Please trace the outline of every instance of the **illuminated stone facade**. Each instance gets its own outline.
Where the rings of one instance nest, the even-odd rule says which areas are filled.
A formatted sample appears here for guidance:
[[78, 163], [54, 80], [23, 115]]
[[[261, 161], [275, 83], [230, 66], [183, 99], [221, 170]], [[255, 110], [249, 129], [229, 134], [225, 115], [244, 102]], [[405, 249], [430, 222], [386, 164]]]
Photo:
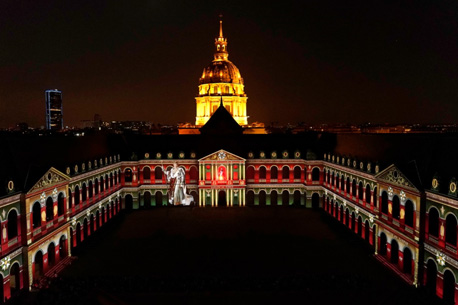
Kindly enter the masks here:
[[227, 43], [227, 39], [223, 37], [222, 22], [220, 20], [220, 28], [219, 37], [215, 39], [215, 48], [214, 59], [210, 65], [205, 68], [199, 81], [199, 90], [196, 99], [196, 126], [203, 126], [218, 108], [221, 102], [233, 117], [239, 125], [243, 126], [248, 125], [248, 119], [246, 107], [247, 101], [247, 97], [244, 90], [244, 83], [239, 70], [232, 62], [228, 60]]
[[11, 193], [0, 200], [2, 239], [0, 250], [0, 274], [3, 279], [2, 300], [8, 300], [15, 291], [37, 286], [70, 262], [72, 250], [122, 210], [145, 209], [168, 205], [168, 185], [162, 169], [169, 169], [175, 162], [185, 170], [187, 193], [194, 198], [194, 206], [202, 208], [220, 207], [279, 206], [300, 206], [317, 209], [321, 208], [367, 242], [374, 250], [375, 258], [412, 286], [422, 286], [448, 301], [458, 301], [458, 263], [457, 256], [458, 206], [455, 177], [450, 180], [447, 195], [438, 187], [443, 183], [435, 176], [430, 190], [419, 190], [405, 173], [393, 164], [381, 170], [379, 165], [337, 155], [325, 154], [323, 159], [308, 158], [300, 151], [247, 151], [242, 157], [221, 148], [201, 158], [194, 152], [163, 153], [153, 152], [122, 162], [119, 155], [102, 158], [66, 168], [65, 173], [52, 167], [31, 187], [18, 192], [14, 190], [14, 181], [9, 181], [7, 186]]

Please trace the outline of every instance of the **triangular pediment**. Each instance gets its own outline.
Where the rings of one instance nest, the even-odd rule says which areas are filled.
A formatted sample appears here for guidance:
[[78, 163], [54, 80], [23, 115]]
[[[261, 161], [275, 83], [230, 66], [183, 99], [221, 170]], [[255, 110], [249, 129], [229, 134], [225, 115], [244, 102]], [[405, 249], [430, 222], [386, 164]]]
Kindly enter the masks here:
[[60, 183], [70, 180], [70, 177], [64, 174], [56, 169], [52, 167], [38, 180], [38, 182], [29, 190], [28, 194], [36, 191], [40, 189], [47, 188]]
[[206, 161], [245, 161], [245, 159], [229, 152], [225, 150], [221, 149], [221, 150], [215, 152], [200, 159], [199, 162]]
[[377, 180], [379, 180], [392, 184], [417, 190], [416, 186], [393, 164], [375, 176]]

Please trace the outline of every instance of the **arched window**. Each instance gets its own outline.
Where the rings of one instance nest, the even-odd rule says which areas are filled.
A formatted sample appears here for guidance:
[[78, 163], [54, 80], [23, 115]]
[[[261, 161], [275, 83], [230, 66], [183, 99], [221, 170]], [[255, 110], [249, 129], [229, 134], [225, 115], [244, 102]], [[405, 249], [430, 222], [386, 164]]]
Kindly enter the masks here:
[[288, 166], [284, 166], [282, 169], [282, 180], [289, 180], [289, 173], [290, 171]]
[[13, 264], [10, 270], [10, 282], [11, 294], [14, 295], [19, 292], [20, 288], [20, 271], [19, 262], [18, 264], [17, 262]]
[[117, 185], [118, 183], [118, 175], [116, 171], [114, 173], [114, 185]]
[[254, 204], [254, 192], [250, 190], [246, 194], [246, 202], [247, 206], [253, 206]]
[[364, 191], [363, 189], [363, 185], [362, 181], [360, 181], [358, 187], [358, 196], [359, 200], [363, 200], [363, 195]]
[[146, 166], [146, 167], [143, 168], [143, 179], [146, 180], [150, 180], [151, 176], [151, 172], [150, 168]]
[[380, 251], [379, 251], [381, 255], [386, 255], [387, 253], [387, 239], [386, 235], [382, 232], [380, 235]]
[[408, 247], [405, 247], [403, 251], [403, 272], [409, 274], [413, 273], [412, 272], [412, 253]]
[[352, 196], [355, 197], [356, 197], [357, 189], [356, 181], [354, 178], [352, 181]]
[[265, 206], [266, 204], [266, 192], [263, 190], [262, 189], [259, 193], [259, 205], [261, 206]]
[[431, 235], [437, 238], [438, 237], [439, 229], [439, 214], [437, 209], [433, 208], [432, 207], [429, 211], [428, 216], [428, 231], [429, 235]]
[[110, 183], [110, 187], [113, 187], [114, 185], [113, 173], [110, 173], [109, 177], [110, 181], [109, 179]]
[[108, 190], [109, 188], [109, 177], [107, 173], [105, 176], [105, 190]]
[[104, 182], [104, 178], [102, 175], [100, 178], [100, 185], [99, 183], [100, 187], [100, 192], [103, 192], [104, 190], [105, 183]]
[[59, 193], [58, 198], [58, 216], [60, 216], [64, 214], [65, 210], [65, 198], [63, 193]]
[[68, 198], [69, 208], [70, 210], [73, 204], [73, 197], [72, 192], [69, 188], [68, 193]]
[[47, 254], [48, 254], [47, 260], [48, 262], [48, 267], [51, 268], [55, 265], [56, 260], [55, 259], [55, 246], [53, 242], [51, 242], [48, 246]]
[[43, 254], [41, 250], [39, 250], [35, 255], [34, 264], [35, 268], [34, 269], [33, 280], [37, 280], [41, 278], [44, 274], [43, 269]]
[[75, 206], [79, 204], [80, 202], [80, 193], [79, 186], [77, 186], [75, 187], [74, 196], [74, 204]]
[[377, 187], [374, 188], [373, 197], [373, 203], [374, 207], [377, 207], [378, 205], [378, 200]]
[[98, 178], [96, 178], [94, 184], [94, 188], [96, 196], [99, 192], [99, 182]]
[[270, 171], [271, 179], [278, 179], [278, 171], [277, 167], [273, 166]]
[[158, 180], [162, 180], [163, 176], [162, 168], [158, 166], [158, 167], [155, 168], [155, 179]]
[[151, 208], [151, 193], [148, 191], [144, 193], [144, 208]]
[[18, 216], [16, 210], [12, 209], [8, 214], [8, 224], [7, 226], [8, 240], [10, 240], [18, 236]]
[[266, 179], [266, 168], [263, 166], [262, 165], [259, 169], [259, 179]]
[[294, 179], [301, 179], [301, 168], [299, 166], [295, 166], [297, 167], [294, 167], [294, 171], [293, 176], [294, 174]]
[[39, 202], [35, 202], [32, 209], [33, 217], [33, 228], [37, 228], [41, 226], [41, 206]]
[[84, 203], [87, 199], [87, 188], [85, 183], [83, 183], [82, 188], [82, 200]]
[[344, 191], [345, 181], [344, 175], [341, 175], [340, 180], [340, 187], [341, 191]]
[[405, 204], [405, 225], [412, 227], [414, 226], [414, 207], [412, 201], [408, 200], [407, 200]]
[[284, 190], [282, 194], [282, 205], [285, 206], [289, 206], [289, 192], [286, 190]]
[[312, 208], [317, 209], [319, 208], [320, 202], [320, 197], [318, 193], [313, 193], [312, 198]]
[[48, 197], [46, 201], [46, 221], [48, 222], [52, 220], [53, 218], [53, 199], [50, 197]]
[[454, 214], [448, 214], [446, 218], [445, 232], [445, 236], [446, 242], [454, 247], [458, 246], [457, 245], [457, 220]]
[[366, 203], [370, 204], [371, 202], [371, 189], [369, 184], [367, 184], [365, 188], [365, 195], [366, 195], [365, 197]]
[[312, 181], [319, 181], [320, 179], [320, 169], [316, 167], [314, 169], [313, 167], [312, 174]]
[[[192, 166], [191, 166], [189, 171], [190, 179], [191, 180], [196, 180], [194, 181], [198, 180], [198, 172], [196, 167]], [[234, 180], [238, 180], [239, 179], [235, 179], [235, 174], [234, 176]]]
[[399, 257], [399, 246], [396, 240], [394, 239], [392, 239], [391, 242], [391, 263], [396, 264], [398, 263]]
[[381, 205], [381, 212], [385, 214], [388, 214], [388, 196], [386, 192], [382, 192]]
[[400, 216], [400, 202], [399, 197], [395, 195], [394, 197], [393, 195], [392, 206], [392, 217], [395, 219], [399, 220]]
[[247, 168], [247, 179], [254, 179], [254, 167], [251, 166]]
[[87, 197], [92, 198], [93, 196], [93, 183], [91, 179], [88, 184], [88, 194], [89, 196]]
[[67, 255], [66, 238], [63, 234], [60, 238], [59, 243], [59, 255], [60, 259], [62, 259], [66, 257]]
[[270, 194], [270, 200], [271, 198], [270, 204], [274, 206], [278, 205], [278, 195], [277, 191], [273, 190], [272, 190]]
[[426, 280], [427, 280], [426, 284], [426, 288], [431, 294], [435, 294], [436, 292], [436, 288], [437, 282], [436, 284], [437, 278], [437, 266], [433, 259], [428, 259], [426, 269]]
[[349, 195], [350, 193], [350, 185], [351, 187], [350, 179], [351, 178], [347, 177], [346, 182], [346, 191]]

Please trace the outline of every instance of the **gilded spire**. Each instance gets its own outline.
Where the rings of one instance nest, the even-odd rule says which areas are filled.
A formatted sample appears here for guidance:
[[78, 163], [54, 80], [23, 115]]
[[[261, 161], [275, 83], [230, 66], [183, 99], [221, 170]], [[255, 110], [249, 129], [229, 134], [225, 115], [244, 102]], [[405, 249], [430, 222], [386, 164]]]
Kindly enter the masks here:
[[222, 20], [220, 20], [220, 27], [219, 34], [219, 38], [223, 38], [224, 36], [223, 35]]
[[215, 49], [214, 59], [217, 60], [227, 60], [228, 58], [227, 45], [227, 39], [223, 37], [222, 19], [222, 15], [220, 15], [220, 20], [219, 37], [215, 39], [215, 45], [216, 51]]

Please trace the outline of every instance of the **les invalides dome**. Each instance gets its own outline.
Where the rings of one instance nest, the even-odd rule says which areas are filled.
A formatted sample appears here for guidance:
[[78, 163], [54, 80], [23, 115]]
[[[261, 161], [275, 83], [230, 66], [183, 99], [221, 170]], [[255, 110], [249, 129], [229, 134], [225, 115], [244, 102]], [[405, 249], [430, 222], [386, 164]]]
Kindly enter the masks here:
[[222, 100], [223, 105], [236, 121], [239, 125], [243, 126], [248, 125], [248, 118], [246, 110], [247, 97], [244, 91], [243, 79], [238, 68], [232, 62], [228, 60], [227, 43], [227, 39], [223, 37], [222, 21], [220, 21], [219, 37], [215, 39], [215, 47], [214, 60], [205, 68], [199, 81], [199, 92], [196, 98], [196, 125], [200, 126], [204, 125], [218, 108]]

